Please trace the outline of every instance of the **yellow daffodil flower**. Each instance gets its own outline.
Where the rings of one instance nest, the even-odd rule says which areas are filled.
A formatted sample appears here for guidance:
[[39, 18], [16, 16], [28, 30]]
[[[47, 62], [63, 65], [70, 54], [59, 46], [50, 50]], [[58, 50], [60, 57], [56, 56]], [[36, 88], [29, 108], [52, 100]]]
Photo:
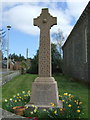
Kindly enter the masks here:
[[60, 94], [59, 97], [62, 97]]
[[17, 102], [17, 100], [13, 101], [16, 102]]
[[67, 94], [69, 93], [64, 93], [65, 96], [69, 95]]
[[34, 113], [36, 113], [37, 109], [34, 109]]
[[28, 109], [28, 106], [24, 107], [27, 109]]
[[81, 104], [82, 104], [82, 102], [78, 103]]
[[10, 101], [12, 101], [12, 98], [10, 98]]
[[32, 105], [30, 106], [34, 107], [36, 106]]
[[55, 106], [54, 103], [50, 103], [53, 108]]
[[33, 110], [32, 112], [29, 113], [32, 114], [33, 114]]
[[61, 109], [60, 107], [60, 111], [63, 111], [62, 107]]
[[74, 102], [77, 102], [75, 99]]
[[57, 112], [57, 110], [55, 110], [54, 113], [55, 115]]
[[63, 103], [65, 100], [62, 100]]
[[22, 93], [25, 93], [25, 91], [22, 91]]
[[79, 113], [80, 111], [78, 108], [77, 112]]
[[43, 111], [46, 111], [46, 109], [43, 109]]
[[76, 107], [79, 108], [80, 108], [80, 106]]
[[75, 97], [73, 96], [75, 95], [71, 95], [71, 98]]
[[68, 96], [71, 96], [71, 94], [68, 94]]
[[30, 90], [27, 92], [30, 93]]
[[75, 103], [78, 105], [78, 102]]
[[17, 97], [18, 96], [21, 94], [17, 93]]
[[9, 100], [5, 99], [5, 103], [6, 102]]
[[69, 104], [68, 107], [71, 107], [73, 105]]

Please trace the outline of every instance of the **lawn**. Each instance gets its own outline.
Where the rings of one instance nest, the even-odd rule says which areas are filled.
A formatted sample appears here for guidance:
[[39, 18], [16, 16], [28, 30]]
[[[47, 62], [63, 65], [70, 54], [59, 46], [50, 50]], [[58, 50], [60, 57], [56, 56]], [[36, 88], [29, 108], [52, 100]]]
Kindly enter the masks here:
[[[58, 90], [60, 95], [63, 95], [64, 92], [70, 93], [74, 95], [75, 96], [80, 97], [80, 98], [83, 103], [84, 112], [85, 112], [84, 116], [81, 117], [86, 118], [88, 118], [88, 87], [85, 85], [84, 84], [73, 81], [72, 80], [71, 78], [66, 76], [60, 75], [54, 75], [56, 82], [57, 80], [58, 86]], [[37, 76], [38, 75], [27, 74], [23, 74], [25, 75], [21, 75], [17, 76], [10, 81], [4, 85], [3, 84], [2, 91], [2, 101], [3, 103], [4, 99], [10, 98], [14, 95], [18, 93], [19, 93], [24, 90], [24, 91], [28, 91], [29, 89], [31, 92], [31, 87], [32, 83]]]

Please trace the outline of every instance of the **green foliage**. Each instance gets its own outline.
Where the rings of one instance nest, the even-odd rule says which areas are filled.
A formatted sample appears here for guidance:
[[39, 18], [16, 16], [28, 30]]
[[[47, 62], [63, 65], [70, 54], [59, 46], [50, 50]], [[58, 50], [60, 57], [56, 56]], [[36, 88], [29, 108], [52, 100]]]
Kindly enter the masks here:
[[[59, 53], [56, 45], [55, 44], [51, 44], [51, 50], [52, 64], [52, 72], [55, 73], [62, 73], [62, 61], [60, 53]], [[35, 74], [39, 73], [38, 72], [38, 63], [39, 49], [36, 54], [32, 60], [31, 61], [31, 66], [29, 70], [28, 69], [28, 73]]]
[[[58, 91], [61, 96], [65, 91], [74, 95], [75, 97], [75, 95], [79, 97], [83, 104], [83, 110], [85, 114], [83, 114], [81, 115], [83, 119], [84, 118], [88, 118], [88, 114], [89, 116], [88, 111], [89, 111], [88, 108], [88, 94], [90, 90], [85, 84], [79, 83], [75, 81], [73, 81], [70, 77], [61, 75], [54, 75], [55, 80], [57, 81], [58, 87]], [[38, 75], [27, 74], [23, 74], [25, 75], [21, 75], [17, 76], [10, 81], [4, 85], [2, 87], [2, 100], [0, 100], [0, 101], [4, 102], [4, 99], [8, 98], [6, 99], [8, 99], [12, 97], [14, 95], [21, 92], [22, 90], [26, 91], [31, 90], [32, 86], [32, 82], [34, 81], [37, 76]], [[12, 91], [11, 89], [12, 87]]]
[[38, 117], [39, 120], [44, 118], [48, 120], [48, 119], [52, 119], [57, 120], [61, 118], [71, 118], [69, 119], [74, 118], [80, 118], [81, 114], [85, 114], [83, 112], [82, 106], [82, 102], [79, 101], [81, 100], [77, 97], [74, 97], [73, 95], [66, 93], [65, 92], [63, 96], [60, 96], [60, 100], [64, 101], [63, 102], [63, 108], [56, 107], [55, 104], [54, 106], [52, 102], [51, 107], [51, 108], [44, 109], [38, 108], [37, 107], [33, 105], [33, 110], [29, 109], [28, 108], [25, 112], [25, 116], [29, 117], [31, 116], [30, 112], [32, 113], [33, 117]]
[[17, 54], [13, 53], [14, 54], [10, 54], [9, 57], [10, 58], [15, 60], [16, 61], [20, 61], [25, 60], [24, 55], [23, 57], [20, 53], [19, 56]]
[[[50, 103], [51, 107], [50, 108], [42, 109], [44, 108], [39, 108], [36, 106], [32, 105], [30, 108], [26, 107], [26, 109], [24, 113], [24, 116], [27, 117], [36, 117], [40, 120], [44, 118], [48, 120], [48, 119], [52, 119], [56, 120], [60, 118], [71, 118], [69, 119], [73, 118], [71, 119], [76, 118], [81, 118], [81, 114], [84, 114], [83, 111], [82, 103], [78, 97], [74, 97], [73, 95], [66, 93], [64, 93], [63, 96], [60, 96], [59, 94], [59, 98], [63, 103], [63, 108], [60, 108], [54, 105], [54, 103]], [[5, 102], [3, 104], [3, 108], [11, 112], [13, 112], [13, 109], [12, 108], [16, 106], [23, 106], [29, 102], [30, 100], [30, 91], [27, 92], [23, 91], [20, 93], [18, 93], [11, 98], [9, 99], [5, 99]]]
[[9, 99], [5, 99], [5, 101], [3, 103], [2, 107], [8, 111], [13, 112], [13, 109], [12, 108], [16, 106], [23, 106], [27, 103], [29, 102], [30, 98], [30, 91], [27, 92], [23, 91], [20, 93], [15, 94], [17, 95], [13, 95], [13, 97]]
[[30, 69], [27, 70], [27, 73], [36, 74], [38, 73], [38, 59], [39, 51], [37, 49], [37, 52], [33, 59], [31, 60], [31, 64]]
[[61, 56], [57, 49], [57, 46], [54, 44], [51, 45], [51, 49], [52, 61], [52, 73], [62, 73], [62, 66], [61, 68], [62, 64], [62, 61]]

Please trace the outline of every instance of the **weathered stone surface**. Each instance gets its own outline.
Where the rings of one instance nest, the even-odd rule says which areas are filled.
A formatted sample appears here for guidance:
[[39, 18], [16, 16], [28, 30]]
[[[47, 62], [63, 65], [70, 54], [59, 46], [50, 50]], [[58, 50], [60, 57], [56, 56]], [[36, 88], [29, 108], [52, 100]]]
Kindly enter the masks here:
[[46, 9], [42, 9], [42, 12], [39, 17], [35, 18], [34, 21], [34, 25], [38, 26], [40, 29], [40, 39], [39, 56], [39, 77], [35, 79], [35, 82], [33, 83], [32, 88], [31, 99], [29, 104], [32, 104], [44, 107], [45, 106], [49, 107], [51, 102], [58, 106], [62, 107], [62, 105], [60, 103], [58, 96], [58, 90], [57, 83], [52, 76], [51, 71], [51, 50], [50, 33], [50, 28], [57, 23], [57, 21], [56, 17], [52, 17], [49, 13], [47, 7]]
[[34, 21], [34, 25], [39, 27], [40, 29], [40, 40], [39, 55], [39, 76], [42, 77], [51, 77], [51, 49], [50, 34], [50, 28], [57, 23], [57, 21], [56, 17], [52, 17], [48, 12], [48, 11], [47, 7], [46, 9], [42, 9], [42, 12], [39, 17], [35, 18]]
[[50, 106], [50, 103], [55, 103], [53, 104], [58, 105], [59, 102], [58, 95], [57, 83], [54, 79], [53, 77], [40, 77], [36, 78], [36, 79], [34, 83], [33, 82], [32, 88], [31, 101], [29, 102], [36, 104], [34, 105], [39, 105]]
[[77, 22], [67, 39], [63, 47], [64, 60], [64, 64], [63, 69], [64, 67], [64, 73], [69, 75], [73, 77], [74, 78], [87, 82], [90, 82], [90, 1], [89, 3], [84, 11]]

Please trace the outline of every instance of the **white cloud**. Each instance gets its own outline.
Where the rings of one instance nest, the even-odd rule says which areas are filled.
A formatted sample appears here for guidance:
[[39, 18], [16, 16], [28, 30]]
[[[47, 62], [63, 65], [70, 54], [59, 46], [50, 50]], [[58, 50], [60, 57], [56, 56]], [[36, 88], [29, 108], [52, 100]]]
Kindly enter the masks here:
[[[28, 34], [32, 34], [35, 35], [39, 33], [39, 31], [38, 27], [33, 26], [33, 18], [35, 18], [40, 15], [41, 11], [41, 10], [43, 6], [40, 6], [36, 3], [35, 5], [31, 3], [24, 3], [26, 2], [20, 3], [14, 3], [16, 2], [12, 3], [12, 2], [10, 3], [8, 2], [2, 6], [5, 8], [9, 7], [11, 8], [5, 11], [4, 9], [3, 14], [3, 23], [5, 27], [8, 24], [12, 25], [12, 27], [21, 31]], [[70, 1], [72, 0], [67, 0], [71, 2], [68, 2], [67, 3], [68, 8], [64, 10], [60, 9], [59, 10], [56, 6], [57, 3], [56, 2], [54, 3], [47, 3], [47, 1], [44, 5], [44, 7], [49, 5], [50, 9], [49, 10], [50, 14], [56, 17], [57, 17], [57, 25], [52, 27], [51, 32], [54, 32], [58, 30], [56, 29], [61, 29], [64, 33], [65, 36], [69, 35], [69, 34], [73, 27], [74, 26], [70, 24], [72, 20], [72, 16], [73, 17], [77, 20], [84, 9], [88, 1], [88, 0], [85, 1], [87, 2], [81, 2], [82, 1], [80, 0], [77, 4], [75, 1], [73, 2]]]
[[68, 2], [67, 3], [68, 8], [66, 12], [68, 15], [68, 13], [76, 19], [80, 18], [79, 17], [82, 13], [89, 1], [90, 0], [74, 0], [72, 3], [72, 0], [68, 0], [70, 1]]

